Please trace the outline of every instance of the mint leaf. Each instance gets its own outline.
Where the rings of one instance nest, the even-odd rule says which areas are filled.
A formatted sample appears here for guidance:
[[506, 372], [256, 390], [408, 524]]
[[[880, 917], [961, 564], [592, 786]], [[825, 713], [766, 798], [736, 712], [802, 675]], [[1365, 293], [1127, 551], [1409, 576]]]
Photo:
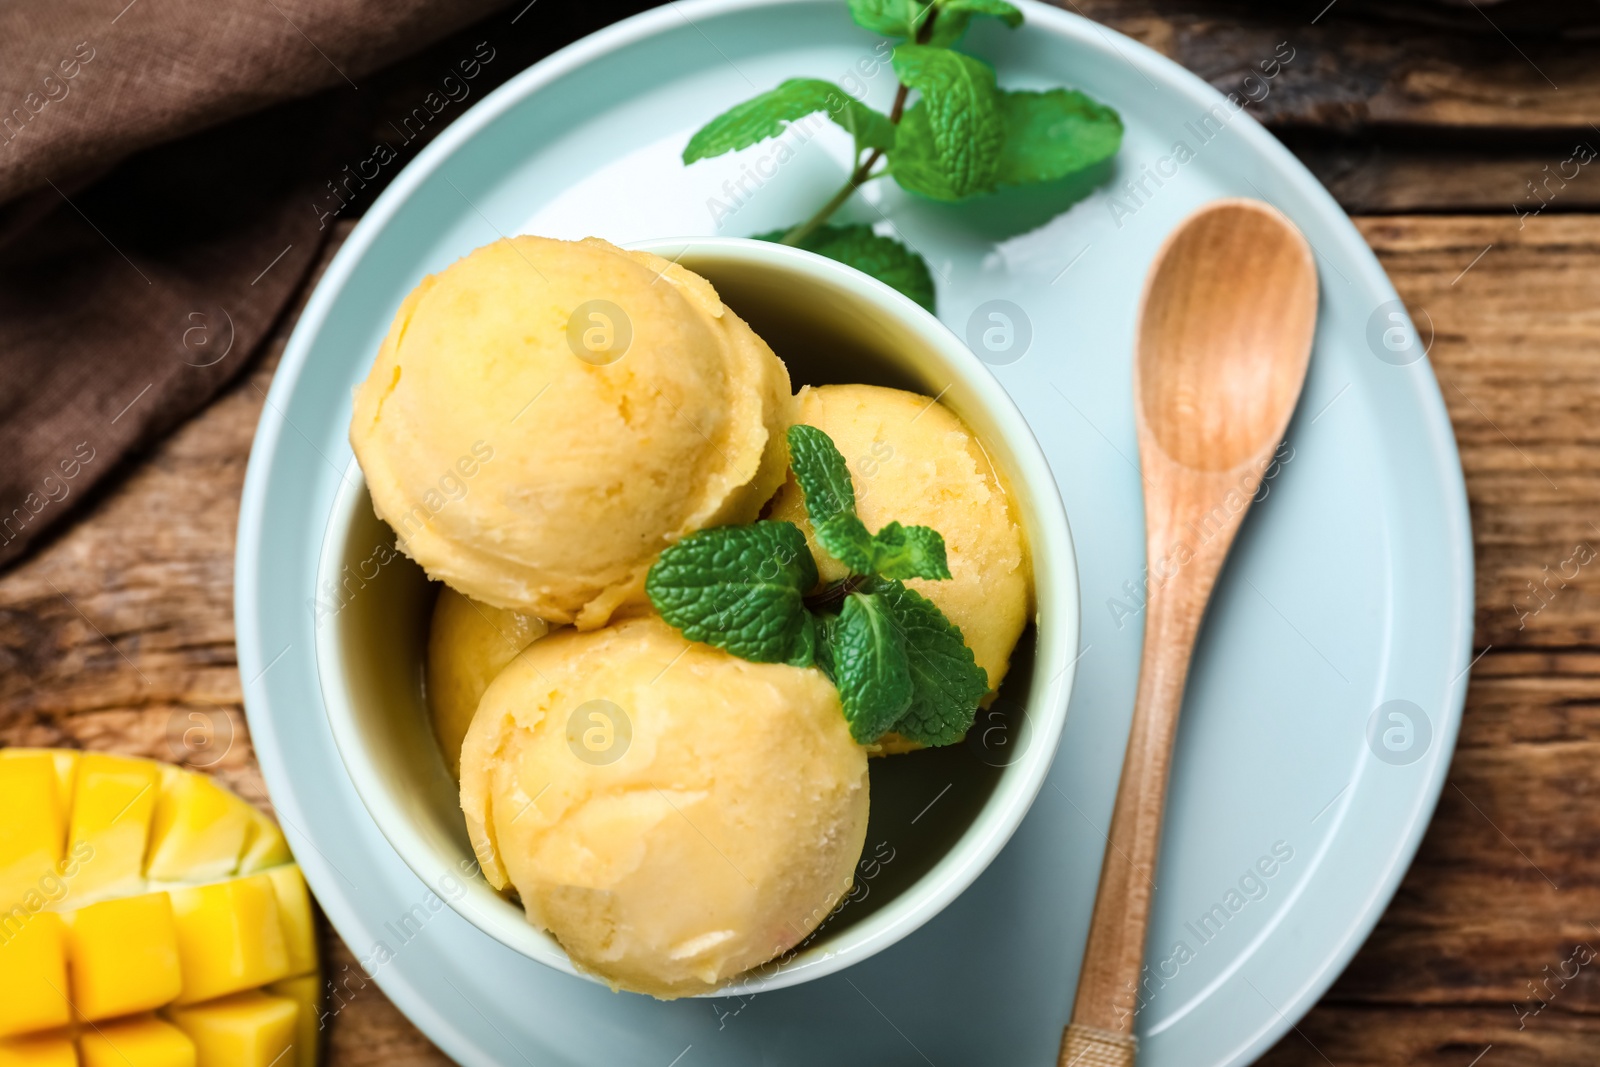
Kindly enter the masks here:
[[788, 665], [802, 668], [814, 665], [820, 636], [817, 616], [809, 610], [804, 610], [800, 631], [790, 646], [790, 655], [783, 661]]
[[[875, 234], [867, 224], [821, 226], [799, 242], [797, 246], [850, 266], [888, 285], [930, 311], [935, 311], [935, 289], [931, 274], [924, 258], [893, 238]], [[757, 235], [754, 239], [780, 242], [786, 231], [779, 230]]]
[[836, 665], [833, 660], [834, 634], [840, 616], [836, 614], [813, 615], [815, 623], [814, 665], [825, 674], [837, 690]]
[[830, 437], [823, 431], [810, 425], [797, 423], [789, 428], [787, 435], [791, 466], [804, 495], [807, 511], [814, 528], [820, 526], [836, 515], [843, 513], [855, 514], [855, 499], [852, 481], [844, 458]]
[[934, 3], [917, 0], [849, 0], [848, 6], [852, 19], [862, 27], [879, 34], [909, 38], [915, 38], [923, 23], [935, 7]]
[[906, 712], [912, 700], [913, 680], [910, 664], [886, 602], [878, 596], [853, 592], [846, 600], [842, 612], [827, 630], [828, 650], [826, 654], [853, 738], [861, 745], [877, 741]]
[[820, 524], [813, 523], [816, 540], [829, 554], [856, 574], [867, 575], [875, 573], [874, 539], [861, 520], [852, 512], [840, 512]]
[[705, 125], [690, 140], [682, 154], [686, 164], [750, 146], [783, 133], [790, 122], [819, 111], [825, 111], [831, 119], [854, 135], [858, 152], [864, 148], [887, 148], [893, 143], [894, 129], [888, 118], [852, 98], [833, 83], [815, 79], [789, 79], [776, 88], [737, 105]]
[[761, 521], [749, 525], [713, 528], [692, 534], [666, 549], [648, 573], [645, 592], [663, 619], [690, 639], [711, 644], [752, 662], [779, 662], [799, 666], [810, 665], [815, 643], [814, 623], [802, 600], [819, 578], [803, 533], [793, 523]]
[[922, 93], [921, 100], [903, 115], [890, 156], [890, 172], [904, 189], [936, 200], [955, 201], [992, 190], [1006, 136], [994, 70], [970, 56], [929, 45], [902, 44], [894, 50], [893, 65], [902, 82]]
[[897, 522], [891, 522], [872, 535], [854, 513], [838, 513], [814, 529], [816, 540], [827, 552], [857, 575], [878, 575], [888, 579], [924, 578], [937, 580], [950, 578], [944, 541], [938, 532], [926, 526], [903, 526]]
[[853, 135], [857, 153], [873, 149], [886, 151], [892, 148], [896, 133], [895, 125], [888, 116], [844, 94], [842, 90], [836, 90], [837, 96], [830, 99], [828, 110], [830, 119]]
[[871, 538], [872, 571], [888, 579], [904, 579], [917, 578], [943, 580], [951, 577], [943, 538], [937, 531], [925, 526], [903, 526], [897, 522], [890, 522]]
[[972, 725], [978, 703], [988, 691], [987, 673], [978, 666], [959, 629], [931, 601], [897, 581], [876, 580], [864, 587], [887, 609], [907, 659], [912, 685], [912, 700], [905, 711], [892, 727], [897, 733], [930, 747], [950, 744], [960, 739]]
[[915, 40], [931, 17], [936, 20], [926, 43], [935, 46], [946, 47], [955, 43], [965, 31], [972, 13], [996, 13], [978, 9], [986, 7], [983, 0], [969, 0], [965, 4], [959, 0], [934, 3], [923, 0], [850, 0], [849, 7], [853, 19], [865, 28], [881, 34]]
[[943, 5], [939, 5], [939, 12], [926, 44], [937, 47], [949, 47], [954, 45], [967, 30], [971, 15], [966, 11], [947, 10]]
[[1057, 89], [1044, 92], [1001, 92], [1001, 107], [1005, 128], [1005, 144], [999, 158], [996, 179], [1000, 185], [1017, 185], [1056, 180], [1110, 158], [1119, 150], [1124, 127], [1116, 111], [1075, 90]]
[[[985, 15], [997, 18], [1013, 29], [1021, 25], [1024, 19], [1023, 14], [1019, 9], [1004, 0], [937, 0], [939, 12], [938, 19], [942, 21], [954, 15]], [[937, 33], [938, 22], [934, 25]]]

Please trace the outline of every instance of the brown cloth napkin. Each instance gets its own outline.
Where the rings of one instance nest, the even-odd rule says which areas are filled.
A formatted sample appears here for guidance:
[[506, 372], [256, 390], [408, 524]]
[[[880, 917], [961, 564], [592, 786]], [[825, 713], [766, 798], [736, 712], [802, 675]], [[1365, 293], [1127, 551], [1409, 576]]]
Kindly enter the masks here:
[[503, 0], [15, 0], [0, 6], [0, 566], [14, 561], [78, 506], [131, 453], [149, 445], [202, 405], [246, 365], [293, 297], [328, 236], [328, 184], [371, 149], [367, 120], [376, 104], [360, 87], [371, 72], [502, 5]]

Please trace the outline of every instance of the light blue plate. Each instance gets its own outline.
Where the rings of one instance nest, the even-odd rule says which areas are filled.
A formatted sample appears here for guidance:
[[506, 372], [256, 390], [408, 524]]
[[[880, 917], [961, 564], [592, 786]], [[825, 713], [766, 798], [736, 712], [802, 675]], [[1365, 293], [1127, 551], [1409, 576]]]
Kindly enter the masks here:
[[[923, 251], [937, 275], [942, 319], [980, 345], [996, 299], [1016, 304], [1012, 349], [987, 355], [1040, 439], [1060, 481], [1080, 554], [1084, 644], [1066, 731], [1048, 786], [1006, 851], [962, 898], [906, 942], [839, 976], [754, 998], [660, 1003], [561, 975], [512, 953], [442, 906], [392, 851], [353, 792], [328, 731], [315, 674], [311, 577], [329, 509], [346, 463], [350, 401], [402, 296], [426, 273], [505, 233], [606, 237], [620, 243], [660, 236], [755, 233], [794, 222], [843, 181], [845, 136], [825, 127], [778, 164], [775, 144], [684, 168], [677, 155], [693, 129], [729, 104], [798, 74], [861, 83], [872, 103], [886, 108], [894, 85], [874, 38], [851, 25], [840, 4], [790, 0], [689, 0], [636, 17], [576, 44], [518, 76], [447, 129], [382, 195], [332, 263], [295, 331], [267, 401], [246, 480], [237, 554], [237, 639], [252, 737], [280, 816], [324, 910], [388, 995], [447, 1053], [467, 1065], [1051, 1064], [1071, 1002], [1133, 700], [1141, 638], [1142, 512], [1130, 389], [1130, 351], [1139, 287], [1160, 240], [1192, 208], [1221, 195], [1270, 199], [1298, 224], [1319, 254], [1322, 313], [1302, 406], [1223, 577], [1198, 650], [1176, 756], [1140, 1014], [1143, 1067], [1200, 1067], [1247, 1062], [1270, 1045], [1326, 990], [1375, 923], [1411, 859], [1438, 796], [1456, 737], [1469, 660], [1473, 572], [1465, 492], [1449, 424], [1421, 345], [1376, 260], [1334, 201], [1281, 145], [1202, 82], [1141, 45], [1076, 17], [1030, 2], [1023, 30], [976, 24], [965, 47], [995, 64], [1007, 88], [1076, 85], [1121, 110], [1127, 141], [1109, 182], [1056, 218], [1056, 204], [1020, 194], [957, 208], [920, 202], [881, 181], [851, 210]], [[1297, 62], [1286, 45], [1263, 69]], [[1258, 73], [1240, 99], [1274, 86]]]

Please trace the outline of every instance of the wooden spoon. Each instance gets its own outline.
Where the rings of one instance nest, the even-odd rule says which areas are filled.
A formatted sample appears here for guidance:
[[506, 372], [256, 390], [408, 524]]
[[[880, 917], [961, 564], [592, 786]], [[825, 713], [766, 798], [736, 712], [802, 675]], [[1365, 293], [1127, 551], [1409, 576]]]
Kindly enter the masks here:
[[1306, 373], [1317, 310], [1317, 278], [1312, 252], [1302, 235], [1280, 212], [1259, 201], [1229, 198], [1197, 210], [1166, 239], [1148, 275], [1141, 305], [1133, 382], [1145, 499], [1149, 583], [1142, 662], [1134, 714], [1071, 1021], [1064, 1033], [1058, 1067], [1129, 1067], [1135, 1060], [1134, 1014], [1142, 999], [1141, 970], [1172, 750], [1189, 664], [1201, 619], [1226, 555], [1287, 427]]

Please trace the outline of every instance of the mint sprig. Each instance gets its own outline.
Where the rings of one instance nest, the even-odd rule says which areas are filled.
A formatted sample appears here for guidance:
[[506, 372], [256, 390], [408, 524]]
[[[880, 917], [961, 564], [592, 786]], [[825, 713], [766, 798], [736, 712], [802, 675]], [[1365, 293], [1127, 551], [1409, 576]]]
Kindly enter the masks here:
[[962, 201], [1012, 186], [1058, 181], [1111, 158], [1119, 149], [1124, 128], [1116, 112], [1076, 91], [1008, 92], [997, 87], [993, 70], [980, 60], [951, 50], [975, 17], [992, 17], [1012, 29], [1023, 23], [1023, 12], [1005, 0], [848, 0], [850, 17], [866, 30], [903, 41], [894, 48], [893, 65], [900, 82], [888, 115], [865, 106], [836, 84], [815, 79], [792, 79], [719, 115], [692, 137], [682, 156], [687, 164], [780, 135], [795, 120], [820, 110], [853, 135], [856, 161], [845, 183], [811, 218], [786, 230], [758, 235], [835, 259], [887, 283], [930, 310], [935, 308], [934, 285], [925, 259], [897, 237], [873, 233], [868, 226], [828, 226], [828, 221], [865, 183], [887, 175], [911, 193], [938, 201]]
[[[820, 225], [804, 237], [790, 244], [842, 263], [883, 282], [930, 311], [935, 310], [935, 291], [931, 273], [925, 259], [894, 238], [874, 233], [872, 227], [866, 224], [838, 225]], [[777, 230], [755, 235], [752, 239], [782, 243], [788, 230]]]
[[814, 525], [824, 523], [838, 514], [855, 514], [854, 486], [845, 459], [829, 436], [816, 427], [801, 423], [790, 427], [786, 435], [790, 458], [790, 465], [805, 499], [808, 513]]
[[854, 136], [857, 151], [888, 148], [894, 141], [894, 127], [887, 116], [855, 100], [836, 84], [818, 79], [788, 79], [776, 88], [733, 107], [700, 129], [691, 139], [681, 155], [686, 164], [747, 147], [782, 134], [791, 122], [817, 112], [826, 112], [831, 119]]
[[855, 513], [854, 489], [845, 459], [827, 433], [807, 424], [796, 424], [788, 430], [791, 467], [800, 486], [817, 541], [832, 556], [856, 575], [899, 579], [906, 578], [947, 579], [951, 577], [943, 538], [937, 531], [925, 526], [905, 526], [892, 521], [873, 535]]
[[987, 673], [978, 666], [960, 631], [932, 601], [897, 581], [875, 580], [864, 588], [884, 607], [906, 650], [912, 688], [911, 700], [892, 729], [906, 738], [931, 747], [955, 743], [970, 729], [978, 703], [988, 692]]
[[819, 544], [852, 572], [850, 577], [816, 594], [818, 573], [803, 532], [793, 523], [772, 521], [708, 529], [690, 535], [664, 551], [647, 576], [646, 593], [665, 621], [689, 638], [719, 647], [747, 660], [819, 667], [835, 685], [854, 739], [870, 745], [891, 729], [926, 745], [952, 744], [970, 727], [988, 681], [958, 629], [933, 602], [903, 585], [902, 578], [950, 579], [943, 537], [932, 528], [889, 522], [874, 535], [857, 516], [854, 484], [842, 454], [827, 433], [801, 423], [787, 432], [791, 463]]
[[869, 533], [864, 523], [854, 513], [842, 513], [814, 527], [816, 539], [827, 552], [857, 575], [876, 575], [892, 579], [918, 578], [938, 580], [951, 578], [942, 536], [936, 530], [923, 526], [903, 526], [897, 522], [887, 524], [875, 534]]
[[913, 680], [911, 664], [905, 642], [885, 600], [876, 594], [850, 593], [839, 615], [824, 630], [829, 672], [839, 692], [841, 704], [855, 740], [865, 745], [876, 741], [906, 713], [913, 698]]
[[1013, 186], [1055, 181], [1106, 161], [1119, 150], [1124, 127], [1117, 113], [1080, 92], [1057, 88], [1047, 92], [1001, 91], [1000, 101], [1005, 130], [1004, 146], [997, 165], [996, 180], [1000, 186]]
[[994, 69], [970, 56], [930, 45], [902, 44], [893, 51], [893, 65], [903, 84], [921, 92], [921, 100], [904, 114], [890, 158], [890, 172], [905, 189], [937, 200], [954, 201], [992, 190], [1006, 134]]
[[804, 595], [818, 583], [818, 574], [803, 533], [793, 523], [760, 521], [749, 525], [712, 528], [689, 535], [664, 551], [647, 575], [645, 591], [662, 618], [692, 640], [714, 645], [746, 660], [808, 666], [814, 661], [817, 622], [804, 607]]
[[927, 43], [946, 47], [953, 44], [961, 37], [973, 15], [987, 15], [1002, 19], [1010, 29], [1019, 26], [1023, 20], [1022, 12], [1014, 6], [1001, 0], [848, 0], [852, 19], [864, 28], [883, 35], [917, 39], [926, 31]]
[[897, 581], [870, 578], [860, 590], [847, 595], [840, 615], [827, 617], [818, 647], [817, 664], [838, 688], [843, 709], [857, 743], [872, 744], [891, 731], [931, 748], [958, 742], [972, 725], [978, 704], [988, 691], [986, 672], [978, 666], [960, 631], [934, 603]]

